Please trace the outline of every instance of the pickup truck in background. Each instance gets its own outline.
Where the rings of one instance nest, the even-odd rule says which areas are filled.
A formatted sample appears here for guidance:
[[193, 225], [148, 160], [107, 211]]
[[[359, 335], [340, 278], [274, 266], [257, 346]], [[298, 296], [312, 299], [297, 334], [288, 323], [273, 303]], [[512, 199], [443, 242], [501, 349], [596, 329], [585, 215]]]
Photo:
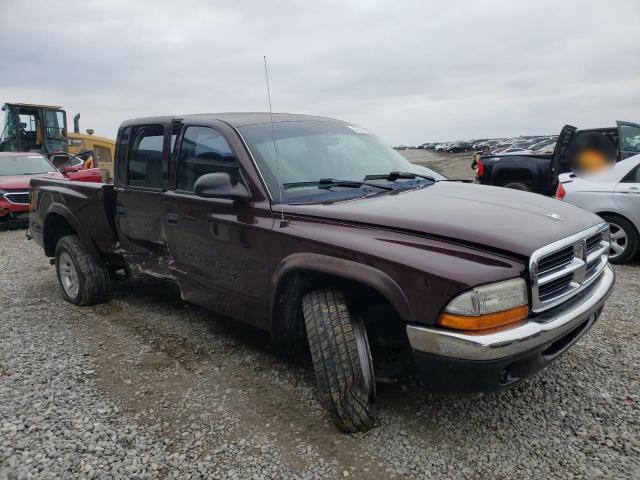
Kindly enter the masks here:
[[110, 300], [110, 277], [116, 273], [170, 279], [178, 284], [183, 299], [269, 331], [274, 344], [282, 347], [308, 345], [321, 400], [344, 431], [365, 431], [374, 425], [375, 378], [390, 378], [408, 353], [429, 391], [467, 394], [505, 389], [537, 372], [565, 352], [595, 324], [614, 285], [614, 273], [607, 260], [609, 229], [600, 217], [566, 203], [523, 192], [456, 182], [408, 161], [367, 130], [342, 121], [305, 115], [253, 113], [147, 117], [123, 122], [117, 135], [114, 185], [33, 178], [30, 233], [53, 259], [64, 299], [77, 305], [92, 305]]
[[579, 154], [578, 146], [581, 137], [601, 135], [601, 149], [618, 160], [640, 153], [640, 124], [618, 121], [617, 127], [581, 130], [569, 125], [564, 126], [559, 136], [553, 153], [549, 155], [523, 154], [511, 155], [494, 155], [482, 156], [474, 163], [477, 183], [497, 186], [537, 193], [548, 196], [553, 196], [557, 188], [559, 175], [571, 171], [570, 164], [570, 157]]
[[44, 155], [34, 152], [0, 152], [0, 227], [24, 227], [28, 225], [29, 209], [29, 183], [32, 178], [39, 177], [99, 182], [101, 178], [99, 170], [76, 170], [70, 171], [56, 168]]

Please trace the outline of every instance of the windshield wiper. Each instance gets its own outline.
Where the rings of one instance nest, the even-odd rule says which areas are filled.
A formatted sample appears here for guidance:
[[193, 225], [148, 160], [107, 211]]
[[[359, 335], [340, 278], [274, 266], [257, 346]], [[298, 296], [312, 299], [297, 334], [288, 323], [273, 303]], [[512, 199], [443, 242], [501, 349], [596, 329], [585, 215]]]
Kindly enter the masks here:
[[395, 181], [399, 179], [411, 179], [420, 178], [428, 180], [435, 183], [436, 182], [435, 178], [430, 176], [415, 173], [407, 172], [403, 172], [393, 171], [386, 174], [365, 175], [364, 180], [382, 180]]
[[294, 182], [290, 183], [285, 183], [282, 185], [283, 189], [287, 189], [310, 186], [316, 186], [322, 189], [329, 189], [333, 187], [360, 188], [364, 185], [384, 190], [393, 190], [393, 187], [384, 186], [377, 184], [364, 181], [346, 180], [340, 180], [329, 178], [325, 178], [317, 181]]

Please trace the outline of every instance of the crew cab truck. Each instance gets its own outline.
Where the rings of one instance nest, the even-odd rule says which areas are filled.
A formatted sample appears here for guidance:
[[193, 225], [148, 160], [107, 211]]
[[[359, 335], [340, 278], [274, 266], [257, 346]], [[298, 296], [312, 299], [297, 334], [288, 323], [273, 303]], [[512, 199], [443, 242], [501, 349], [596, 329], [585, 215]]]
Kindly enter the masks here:
[[609, 156], [621, 160], [640, 153], [640, 124], [618, 121], [617, 127], [579, 130], [575, 126], [565, 125], [560, 134], [553, 153], [549, 155], [540, 154], [496, 155], [481, 156], [478, 161], [471, 164], [476, 171], [476, 183], [491, 185], [538, 193], [547, 196], [553, 196], [557, 188], [559, 175], [571, 171], [571, 158], [576, 156], [586, 149], [596, 148]]
[[268, 330], [276, 346], [308, 346], [322, 401], [344, 431], [364, 431], [374, 426], [375, 383], [403, 351], [411, 353], [423, 383], [431, 391], [469, 394], [505, 389], [543, 368], [573, 345], [595, 323], [614, 285], [614, 273], [608, 263], [608, 227], [598, 216], [562, 202], [522, 192], [450, 181], [422, 166], [412, 164], [362, 127], [333, 119], [293, 114], [242, 113], [143, 118], [124, 122], [118, 131], [114, 185], [66, 182], [47, 179], [32, 179], [31, 235], [53, 259], [64, 299], [80, 306], [109, 301], [111, 273], [123, 270], [133, 276], [165, 277], [178, 283], [183, 299]]

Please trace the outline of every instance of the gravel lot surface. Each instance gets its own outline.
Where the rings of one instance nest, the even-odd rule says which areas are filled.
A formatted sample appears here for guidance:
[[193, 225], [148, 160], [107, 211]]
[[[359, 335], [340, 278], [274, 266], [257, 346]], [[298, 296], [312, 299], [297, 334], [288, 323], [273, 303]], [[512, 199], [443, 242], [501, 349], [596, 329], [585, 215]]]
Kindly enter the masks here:
[[401, 385], [378, 385], [380, 425], [366, 435], [347, 436], [338, 432], [316, 399], [313, 374], [308, 358], [296, 361], [271, 353], [267, 335], [182, 302], [174, 286], [156, 281], [117, 281], [112, 302], [96, 307], [76, 307], [62, 300], [53, 268], [35, 243], [24, 240], [24, 230], [0, 232], [0, 480], [30, 478], [227, 478], [247, 479], [324, 478], [491, 478], [495, 479], [530, 478], [640, 478], [640, 262], [616, 268], [619, 283], [600, 320], [588, 335], [543, 373], [505, 393], [478, 398], [431, 396], [410, 381]]

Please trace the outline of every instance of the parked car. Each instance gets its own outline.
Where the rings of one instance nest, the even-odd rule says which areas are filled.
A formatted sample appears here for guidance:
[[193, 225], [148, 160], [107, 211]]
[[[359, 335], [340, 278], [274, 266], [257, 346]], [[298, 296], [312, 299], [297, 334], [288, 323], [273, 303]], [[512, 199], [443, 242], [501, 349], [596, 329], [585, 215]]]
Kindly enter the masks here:
[[538, 193], [552, 197], [557, 187], [559, 174], [569, 172], [570, 168], [569, 156], [574, 145], [578, 144], [580, 138], [597, 136], [609, 145], [611, 150], [617, 152], [617, 159], [623, 159], [640, 152], [640, 145], [634, 145], [632, 140], [636, 135], [640, 135], [640, 124], [618, 121], [617, 127], [582, 130], [577, 130], [574, 126], [567, 125], [563, 128], [552, 154], [534, 154], [502, 156], [498, 150], [494, 150], [490, 156], [484, 156], [479, 159], [476, 166], [476, 181], [481, 184], [499, 186]]
[[183, 299], [268, 330], [275, 345], [309, 346], [320, 397], [343, 431], [362, 431], [374, 425], [375, 375], [396, 376], [395, 360], [410, 352], [426, 387], [433, 392], [477, 393], [506, 389], [541, 369], [563, 353], [595, 323], [614, 285], [614, 273], [607, 261], [609, 228], [598, 216], [564, 202], [522, 192], [450, 181], [427, 168], [412, 164], [365, 129], [339, 120], [291, 114], [247, 113], [151, 117], [123, 122], [118, 133], [114, 185], [32, 179], [33, 205], [30, 221], [32, 236], [54, 260], [63, 298], [80, 306], [108, 301], [110, 272], [123, 269], [131, 275], [159, 277], [177, 281]]
[[472, 146], [470, 143], [466, 142], [456, 142], [452, 144], [447, 148], [446, 147], [446, 151], [450, 153], [457, 153], [470, 151], [472, 150]]
[[28, 225], [29, 199], [29, 182], [31, 178], [44, 176], [48, 178], [69, 179], [80, 181], [86, 181], [101, 182], [100, 172], [60, 172], [43, 154], [31, 152], [0, 152], [0, 226], [24, 226]]
[[610, 224], [610, 243], [611, 247], [609, 255], [611, 263], [625, 263], [637, 254], [640, 243], [640, 155], [635, 155], [616, 164], [613, 169], [585, 178], [581, 178], [571, 173], [560, 174], [556, 198], [576, 205], [598, 214]]
[[102, 173], [99, 167], [90, 168], [84, 169], [84, 160], [74, 155], [65, 153], [55, 153], [50, 156], [51, 163], [68, 179], [77, 181], [102, 182]]

